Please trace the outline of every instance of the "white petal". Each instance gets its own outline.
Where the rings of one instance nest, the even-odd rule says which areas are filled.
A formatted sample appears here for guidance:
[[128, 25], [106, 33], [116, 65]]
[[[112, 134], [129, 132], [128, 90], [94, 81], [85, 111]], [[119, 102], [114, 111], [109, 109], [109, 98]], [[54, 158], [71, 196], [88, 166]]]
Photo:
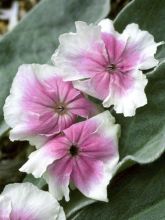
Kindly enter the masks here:
[[143, 58], [143, 62], [140, 63], [139, 67], [141, 70], [145, 70], [150, 69], [158, 65], [159, 61], [153, 57], [151, 56], [152, 57], [149, 56], [147, 57], [144, 59]]
[[37, 64], [31, 64], [33, 72], [38, 79], [38, 80], [43, 81], [41, 80], [46, 80], [53, 77], [54, 75], [55, 77], [58, 73], [59, 69], [56, 68], [56, 67], [46, 64], [41, 64], [43, 65]]
[[48, 184], [49, 188], [49, 192], [58, 200], [62, 200], [63, 196], [64, 196], [66, 201], [69, 201], [70, 200], [69, 193], [70, 192], [69, 187], [70, 176], [69, 175], [66, 182], [65, 180], [65, 184], [60, 184], [58, 183], [55, 175], [50, 175], [47, 171], [44, 175], [44, 177], [46, 181]]
[[10, 132], [10, 136], [9, 136], [11, 141], [15, 141], [17, 140], [24, 141], [28, 140], [30, 144], [35, 146], [37, 149], [41, 147], [41, 146], [45, 144], [48, 139], [48, 137], [41, 135], [28, 135], [28, 132], [25, 124], [22, 123], [21, 125], [21, 123], [19, 124], [14, 127], [13, 128]]
[[124, 30], [122, 35], [125, 39], [126, 35], [128, 37], [127, 48], [129, 49], [131, 48], [135, 53], [135, 51], [139, 53], [140, 55], [138, 66], [141, 69], [146, 69], [153, 68], [158, 62], [154, 57], [155, 52], [156, 54], [157, 48], [162, 42], [161, 43], [157, 43], [154, 41], [154, 37], [149, 32], [140, 30], [138, 25], [133, 23], [126, 26], [125, 30]]
[[6, 100], [6, 102], [4, 108], [4, 116], [6, 121], [10, 127], [13, 127], [20, 123], [20, 121], [24, 119], [22, 115], [22, 110], [21, 99], [24, 91], [24, 87], [28, 82], [32, 82], [36, 76], [39, 80], [47, 79], [52, 76], [55, 75], [56, 70], [55, 67], [49, 65], [29, 64], [25, 64], [20, 66], [16, 75], [13, 81], [12, 86], [10, 92], [10, 94]]
[[[15, 77], [10, 91], [10, 95], [7, 98], [3, 109], [4, 111], [4, 117], [7, 124], [12, 128], [11, 132], [10, 137], [12, 141], [17, 140], [30, 140], [32, 144], [36, 144], [36, 140], [38, 140], [38, 145], [40, 145], [43, 141], [43, 137], [38, 136], [36, 139], [32, 134], [30, 135], [28, 130], [27, 123], [27, 112], [23, 108], [22, 99], [26, 91], [25, 89], [25, 85], [29, 83], [33, 83], [33, 82], [36, 78], [40, 81], [47, 79], [50, 77], [54, 76], [56, 73], [56, 68], [52, 66], [48, 65], [30, 64], [25, 64], [21, 66], [20, 66], [17, 73]], [[34, 138], [35, 139], [35, 143], [33, 143]]]
[[[108, 202], [107, 193], [107, 187], [111, 180], [115, 171], [115, 168], [117, 165], [119, 158], [117, 155], [112, 162], [111, 160], [109, 164], [108, 163], [108, 162], [102, 166], [104, 166], [103, 172], [103, 176], [102, 179], [99, 184], [93, 184], [92, 189], [85, 195], [88, 197], [92, 199], [101, 201]], [[112, 163], [113, 161], [113, 166], [112, 167]]]
[[45, 136], [35, 135], [30, 137], [29, 136], [28, 140], [30, 144], [31, 145], [36, 147], [36, 149], [38, 149], [46, 143], [46, 142], [50, 139]]
[[11, 206], [11, 202], [9, 198], [2, 195], [0, 195], [0, 219], [3, 220], [10, 220]]
[[55, 52], [52, 57], [52, 61], [61, 71], [61, 76], [62, 76], [64, 80], [69, 81], [81, 79], [89, 77], [88, 73], [82, 72], [77, 69], [74, 65], [75, 60], [81, 56], [82, 56], [84, 52], [92, 50], [92, 46], [97, 43], [102, 44], [101, 35], [101, 31], [99, 26], [93, 24], [89, 25], [84, 22], [79, 21], [75, 22], [77, 33], [70, 33], [61, 35], [59, 39], [60, 43], [59, 47]]
[[86, 22], [78, 21], [76, 22], [75, 22], [77, 33], [81, 38], [82, 41], [84, 45], [83, 44], [83, 48], [85, 44], [86, 47], [88, 47], [95, 41], [99, 41], [100, 39], [100, 27], [99, 27], [96, 25], [92, 24], [88, 25]]
[[98, 25], [101, 26], [101, 31], [104, 32], [112, 34], [116, 34], [116, 32], [114, 28], [113, 21], [107, 18], [108, 19], [104, 19], [99, 22]]
[[60, 207], [59, 213], [56, 220], [65, 220], [66, 218], [64, 211], [62, 207]]
[[58, 219], [60, 209], [60, 205], [58, 203], [52, 196], [52, 195], [47, 192], [38, 189], [37, 187], [30, 183], [23, 183], [19, 184], [10, 184], [6, 186], [2, 194], [3, 195], [11, 200], [12, 204], [12, 207], [14, 211], [20, 211], [20, 209], [22, 213], [26, 213], [26, 215], [32, 215], [34, 219], [43, 220], [53, 220]]
[[24, 78], [25, 72], [28, 79], [31, 78], [31, 66], [29, 65], [23, 65], [21, 66], [20, 66], [16, 75], [13, 81], [12, 86], [10, 90], [10, 94], [7, 98], [4, 107], [4, 117], [8, 125], [13, 128], [15, 126], [22, 120], [22, 106], [21, 104], [22, 92], [24, 89], [25, 82]]
[[147, 100], [146, 95], [144, 90], [146, 85], [148, 81], [146, 78], [146, 77], [141, 71], [137, 70], [133, 72], [133, 74], [135, 82], [133, 86], [125, 92], [125, 94], [121, 96], [117, 95], [114, 90], [112, 94], [111, 92], [108, 97], [103, 101], [103, 105], [104, 107], [108, 107], [112, 105], [114, 105], [114, 108], [117, 113], [123, 113], [125, 117], [130, 116], [134, 116], [136, 111], [136, 108], [144, 106], [146, 103], [147, 105]]
[[31, 173], [32, 174], [37, 178], [41, 177], [45, 172], [48, 166], [54, 162], [56, 158], [55, 159], [55, 155], [51, 155], [44, 146], [38, 150], [34, 152], [31, 153], [29, 157], [29, 160], [19, 169], [21, 172], [25, 172], [29, 174]]
[[98, 95], [91, 85], [91, 80], [89, 79], [85, 80], [78, 80], [73, 82], [73, 86], [77, 89], [93, 97], [98, 98]]
[[111, 138], [114, 142], [116, 146], [116, 152], [118, 156], [118, 152], [117, 148], [118, 144], [118, 139], [120, 136], [120, 126], [119, 124], [115, 124], [115, 119], [108, 110], [104, 112], [99, 114], [95, 116], [88, 120], [95, 122], [99, 125], [97, 132], [98, 132], [106, 137], [107, 137]]

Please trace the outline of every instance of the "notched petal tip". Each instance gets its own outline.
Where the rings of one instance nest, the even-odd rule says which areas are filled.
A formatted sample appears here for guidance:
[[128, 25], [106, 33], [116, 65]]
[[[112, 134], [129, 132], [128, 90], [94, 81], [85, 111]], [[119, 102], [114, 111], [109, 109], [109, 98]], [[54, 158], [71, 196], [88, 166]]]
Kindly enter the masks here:
[[104, 32], [112, 34], [116, 32], [114, 28], [113, 21], [107, 18], [102, 20], [97, 24], [101, 27], [101, 31]]
[[158, 46], [164, 45], [165, 43], [165, 41], [160, 41], [162, 42], [158, 42], [157, 45]]

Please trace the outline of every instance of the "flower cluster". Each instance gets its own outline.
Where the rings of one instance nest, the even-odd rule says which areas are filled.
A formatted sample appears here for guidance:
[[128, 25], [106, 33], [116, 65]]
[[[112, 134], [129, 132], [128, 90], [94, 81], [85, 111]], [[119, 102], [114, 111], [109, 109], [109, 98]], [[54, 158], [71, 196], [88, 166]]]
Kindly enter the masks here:
[[[107, 194], [107, 186], [114, 174], [119, 158], [118, 145], [118, 141], [120, 134], [120, 125], [115, 124], [115, 119], [107, 109], [113, 105], [116, 113], [122, 113], [126, 116], [131, 116], [135, 115], [136, 109], [147, 104], [147, 98], [145, 92], [145, 87], [147, 83], [146, 75], [141, 71], [150, 69], [158, 65], [158, 61], [154, 56], [158, 46], [162, 43], [156, 43], [152, 35], [145, 31], [140, 30], [137, 24], [129, 24], [121, 34], [115, 31], [112, 22], [108, 19], [104, 19], [97, 25], [93, 24], [89, 25], [84, 22], [76, 21], [76, 33], [70, 33], [61, 35], [59, 39], [60, 44], [52, 57], [52, 61], [54, 65], [41, 64], [24, 64], [19, 68], [12, 85], [10, 93], [6, 100], [4, 107], [4, 116], [7, 123], [11, 128], [10, 135], [10, 140], [26, 140], [36, 147], [36, 150], [29, 155], [29, 159], [19, 170], [31, 174], [37, 178], [41, 177], [45, 179], [49, 187], [49, 191], [53, 196], [45, 192], [40, 191], [32, 185], [28, 184], [14, 184], [6, 187], [0, 198], [0, 215], [6, 219], [10, 219], [14, 220], [18, 218], [22, 220], [33, 219], [56, 219], [63, 220], [65, 216], [61, 208], [55, 198], [60, 201], [64, 196], [66, 201], [69, 201], [69, 196], [70, 186], [78, 188], [84, 195], [92, 199], [103, 201], [108, 201]], [[99, 107], [90, 100], [90, 96], [103, 101], [103, 107]], [[18, 190], [22, 191], [20, 203], [16, 203]], [[44, 200], [49, 201], [49, 206], [45, 206]], [[41, 206], [45, 207], [40, 213], [38, 210]], [[30, 206], [34, 206], [31, 210]]]

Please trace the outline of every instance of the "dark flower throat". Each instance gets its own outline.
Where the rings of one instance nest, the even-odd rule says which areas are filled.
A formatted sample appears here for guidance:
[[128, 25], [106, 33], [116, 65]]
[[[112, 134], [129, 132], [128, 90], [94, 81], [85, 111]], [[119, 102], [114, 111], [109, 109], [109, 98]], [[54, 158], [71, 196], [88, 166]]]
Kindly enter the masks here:
[[77, 146], [73, 145], [72, 145], [69, 150], [69, 152], [71, 156], [75, 156], [78, 155], [79, 150]]

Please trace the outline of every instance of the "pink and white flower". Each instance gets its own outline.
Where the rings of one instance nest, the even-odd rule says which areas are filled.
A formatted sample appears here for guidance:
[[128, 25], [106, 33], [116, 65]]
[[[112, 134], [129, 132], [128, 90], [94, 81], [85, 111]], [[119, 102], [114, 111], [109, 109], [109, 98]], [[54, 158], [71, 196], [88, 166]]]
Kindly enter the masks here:
[[74, 88], [71, 82], [65, 82], [56, 74], [59, 74], [57, 69], [49, 65], [30, 64], [26, 65], [22, 65], [19, 69], [17, 74], [13, 82], [9, 97], [6, 100], [4, 108], [4, 116], [7, 123], [12, 129], [10, 133], [10, 140], [29, 140], [33, 144], [38, 144], [43, 142], [46, 136], [48, 138], [60, 132], [64, 129], [68, 127], [75, 122], [78, 116], [82, 117], [87, 118], [93, 113], [94, 108], [90, 102], [85, 98], [81, 92]]
[[115, 169], [119, 159], [118, 148], [118, 139], [120, 132], [120, 125], [114, 124], [115, 120], [108, 111], [106, 111], [85, 121], [77, 123], [64, 130], [62, 134], [49, 141], [42, 147], [31, 154], [28, 161], [21, 167], [20, 171], [33, 174], [37, 178], [43, 175], [47, 182], [48, 183], [50, 192], [59, 200], [64, 196], [67, 202], [69, 199], [69, 183], [73, 184], [86, 196], [90, 198], [103, 201], [107, 201], [107, 187]]
[[149, 32], [140, 30], [137, 24], [129, 24], [121, 34], [115, 31], [113, 25], [112, 21], [108, 19], [104, 19], [97, 25], [92, 24], [88, 25], [84, 22], [75, 22], [77, 33], [70, 33], [61, 35], [59, 39], [60, 45], [52, 57], [52, 61], [56, 66], [61, 68], [61, 73], [66, 81], [75, 80], [80, 80], [75, 83], [75, 87], [86, 93], [103, 101], [103, 106], [106, 107], [113, 105], [117, 113], [122, 113], [126, 116], [134, 116], [136, 108], [143, 106], [148, 102], [144, 90], [147, 83], [146, 77], [142, 72], [142, 70], [150, 69], [154, 67], [159, 63], [154, 57], [155, 52], [156, 53], [158, 45], [163, 43], [156, 43], [153, 37]]
[[30, 183], [18, 183], [14, 184], [10, 184], [6, 186], [4, 190], [0, 196], [0, 219], [3, 220], [57, 220], [65, 220], [66, 218], [63, 209], [51, 194], [47, 192], [38, 189], [37, 187]]

